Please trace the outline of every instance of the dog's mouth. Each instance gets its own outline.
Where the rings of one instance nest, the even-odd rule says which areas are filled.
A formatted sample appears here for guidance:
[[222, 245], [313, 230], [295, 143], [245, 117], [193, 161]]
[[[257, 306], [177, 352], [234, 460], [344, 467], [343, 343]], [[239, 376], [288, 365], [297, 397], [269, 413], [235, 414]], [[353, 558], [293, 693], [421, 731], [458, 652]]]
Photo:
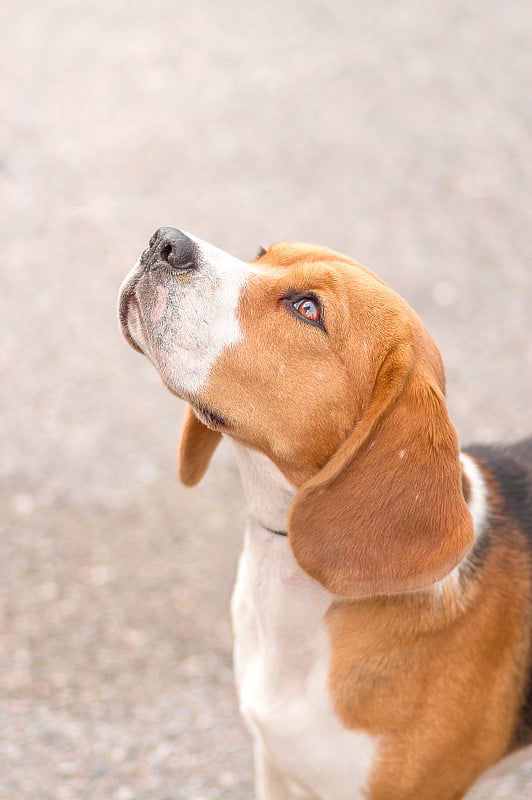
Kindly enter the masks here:
[[[119, 294], [118, 314], [121, 331], [128, 344], [139, 352], [145, 352], [145, 346], [149, 341], [147, 334], [146, 323], [150, 326], [158, 323], [160, 319], [145, 319], [145, 315], [153, 312], [162, 315], [162, 301], [157, 294], [158, 286], [164, 284], [164, 279], [153, 277], [158, 275], [187, 276], [196, 271], [198, 265], [197, 248], [189, 236], [176, 229], [170, 228], [160, 228], [155, 232], [135, 265], [123, 282]], [[143, 286], [138, 286], [145, 277], [144, 283], [154, 296], [157, 310], [151, 308], [150, 291], [144, 296]]]
[[128, 319], [133, 309], [135, 310], [140, 323], [141, 317], [140, 307], [135, 292], [137, 284], [142, 273], [142, 266], [140, 260], [133, 270], [125, 279], [120, 289], [119, 295], [118, 314], [120, 329], [124, 338], [130, 346], [138, 352], [143, 353], [142, 349], [130, 331]]

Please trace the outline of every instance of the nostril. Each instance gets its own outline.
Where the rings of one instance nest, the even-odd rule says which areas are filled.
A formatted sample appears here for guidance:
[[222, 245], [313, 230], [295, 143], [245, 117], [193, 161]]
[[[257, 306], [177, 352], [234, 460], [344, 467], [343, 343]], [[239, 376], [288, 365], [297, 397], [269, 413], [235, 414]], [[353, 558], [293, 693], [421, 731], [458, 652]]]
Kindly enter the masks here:
[[167, 243], [161, 248], [160, 255], [161, 260], [168, 262], [169, 262], [169, 257], [172, 251], [172, 247], [171, 244]]
[[195, 246], [192, 240], [180, 230], [163, 226], [157, 230], [151, 238], [146, 259], [150, 269], [155, 269], [159, 265], [167, 264], [173, 269], [180, 271], [195, 269], [196, 265], [196, 255]]

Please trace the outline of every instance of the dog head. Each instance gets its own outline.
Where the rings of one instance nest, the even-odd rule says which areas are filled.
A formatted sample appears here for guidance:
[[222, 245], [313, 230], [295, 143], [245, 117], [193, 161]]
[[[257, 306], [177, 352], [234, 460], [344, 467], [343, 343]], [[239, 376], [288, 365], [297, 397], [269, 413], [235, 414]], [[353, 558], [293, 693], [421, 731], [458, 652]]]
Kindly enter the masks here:
[[430, 585], [446, 576], [462, 559], [473, 541], [472, 522], [463, 494], [457, 437], [446, 410], [443, 366], [437, 348], [419, 319], [406, 303], [369, 270], [338, 252], [303, 244], [276, 244], [248, 264], [190, 235], [169, 227], [158, 230], [120, 289], [120, 321], [127, 341], [151, 359], [167, 387], [190, 404], [180, 444], [180, 475], [189, 486], [201, 479], [222, 433], [268, 456], [298, 490], [289, 517], [289, 540], [297, 560], [306, 571], [335, 595], [356, 596], [413, 591]]

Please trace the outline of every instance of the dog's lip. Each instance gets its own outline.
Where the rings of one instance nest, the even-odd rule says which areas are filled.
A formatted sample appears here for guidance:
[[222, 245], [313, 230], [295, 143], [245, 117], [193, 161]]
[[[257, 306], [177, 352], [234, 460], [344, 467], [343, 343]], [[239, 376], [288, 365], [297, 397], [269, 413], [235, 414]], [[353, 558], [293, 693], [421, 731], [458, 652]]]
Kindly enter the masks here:
[[140, 275], [140, 273], [136, 273], [130, 277], [126, 278], [120, 290], [118, 314], [120, 327], [123, 336], [129, 345], [138, 352], [142, 354], [144, 352], [133, 338], [129, 330], [127, 319], [128, 311], [132, 302], [136, 304], [140, 316], [140, 310], [135, 293], [135, 289]]

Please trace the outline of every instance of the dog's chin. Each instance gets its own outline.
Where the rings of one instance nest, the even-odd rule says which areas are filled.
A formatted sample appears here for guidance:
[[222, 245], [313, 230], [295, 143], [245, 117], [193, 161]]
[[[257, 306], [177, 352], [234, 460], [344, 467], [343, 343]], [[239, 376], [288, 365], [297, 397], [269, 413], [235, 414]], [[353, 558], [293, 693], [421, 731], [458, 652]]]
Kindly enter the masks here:
[[203, 402], [196, 394], [188, 392], [181, 387], [176, 386], [176, 380], [174, 375], [170, 376], [166, 376], [158, 369], [159, 374], [164, 385], [170, 393], [179, 399], [189, 403], [192, 408], [197, 419], [210, 429], [222, 432], [226, 432], [228, 425], [226, 418], [221, 414], [219, 410], [210, 404]]
[[219, 412], [219, 411], [210, 406], [192, 399], [191, 404], [196, 417], [207, 427], [220, 432], [225, 431], [227, 424], [226, 420]]

